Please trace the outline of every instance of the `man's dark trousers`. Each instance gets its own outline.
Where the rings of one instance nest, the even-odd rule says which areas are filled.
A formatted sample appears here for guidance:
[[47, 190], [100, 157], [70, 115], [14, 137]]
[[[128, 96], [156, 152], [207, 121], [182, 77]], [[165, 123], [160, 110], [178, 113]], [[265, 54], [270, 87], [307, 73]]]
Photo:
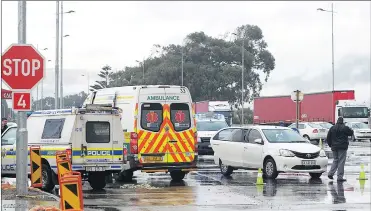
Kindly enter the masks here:
[[337, 170], [337, 180], [339, 180], [343, 179], [344, 173], [344, 168], [347, 155], [347, 150], [343, 149], [338, 149], [336, 150], [332, 150], [334, 159], [330, 170], [328, 174], [328, 176], [333, 176]]

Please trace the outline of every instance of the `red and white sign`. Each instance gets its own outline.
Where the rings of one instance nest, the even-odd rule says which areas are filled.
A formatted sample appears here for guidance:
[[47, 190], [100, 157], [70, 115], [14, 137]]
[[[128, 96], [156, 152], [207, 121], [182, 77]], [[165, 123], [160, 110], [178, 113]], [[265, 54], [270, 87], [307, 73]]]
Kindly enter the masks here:
[[43, 78], [45, 74], [44, 63], [45, 65], [44, 58], [32, 45], [26, 44], [13, 44], [2, 54], [1, 63], [2, 79], [6, 85], [7, 85], [13, 90], [30, 90], [38, 84]]
[[13, 92], [13, 110], [18, 111], [31, 111], [31, 93], [29, 92]]

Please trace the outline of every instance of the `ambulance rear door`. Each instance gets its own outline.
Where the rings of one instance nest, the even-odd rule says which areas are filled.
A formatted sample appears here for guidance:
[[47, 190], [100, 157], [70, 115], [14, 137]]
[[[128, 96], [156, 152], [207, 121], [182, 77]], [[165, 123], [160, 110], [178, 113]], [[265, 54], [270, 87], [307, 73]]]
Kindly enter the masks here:
[[167, 148], [167, 137], [168, 132], [167, 121], [165, 120], [165, 116], [164, 109], [166, 97], [164, 88], [156, 87], [141, 87], [139, 94], [138, 131], [137, 129], [138, 137], [138, 158], [140, 162], [144, 164], [153, 163], [159, 164], [163, 163], [167, 163], [168, 159]]
[[170, 86], [169, 88], [165, 88], [167, 99], [166, 111], [167, 115], [166, 116], [169, 120], [170, 129], [168, 139], [169, 146], [169, 150], [171, 154], [168, 158], [168, 163], [189, 163], [193, 161], [195, 157], [195, 134], [193, 129], [193, 125], [192, 104], [192, 100], [189, 91], [186, 87], [174, 86]]

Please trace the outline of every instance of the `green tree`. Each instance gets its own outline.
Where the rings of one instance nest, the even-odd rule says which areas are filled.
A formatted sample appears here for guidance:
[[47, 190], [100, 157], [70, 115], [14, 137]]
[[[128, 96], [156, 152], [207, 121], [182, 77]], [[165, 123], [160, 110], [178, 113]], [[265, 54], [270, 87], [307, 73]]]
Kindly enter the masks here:
[[99, 77], [103, 79], [104, 80], [96, 81], [95, 80], [95, 85], [90, 86], [91, 88], [91, 90], [97, 90], [99, 89], [111, 87], [110, 84], [111, 79], [112, 81], [112, 74], [113, 74], [111, 70], [113, 68], [109, 67], [111, 66], [105, 65], [102, 69], [98, 75]]
[[[244, 98], [246, 102], [250, 102], [254, 96], [258, 96], [262, 88], [261, 74], [266, 82], [275, 66], [275, 60], [273, 56], [267, 49], [268, 46], [264, 39], [262, 31], [258, 26], [252, 25], [243, 25], [236, 28], [234, 34], [236, 35], [234, 39], [227, 38], [223, 39], [211, 37], [202, 32], [195, 32], [186, 36], [185, 40], [187, 41], [183, 46], [171, 44], [167, 46], [155, 45], [157, 49], [157, 55], [154, 57], [149, 57], [144, 61], [145, 67], [145, 84], [168, 85], [181, 85], [182, 51], [184, 60], [183, 66], [184, 74], [184, 85], [188, 87], [194, 101], [209, 100], [224, 100], [241, 105], [242, 81], [241, 79], [242, 55], [241, 47], [244, 42], [244, 86], [245, 84]], [[140, 64], [139, 66], [127, 67], [125, 69], [112, 74], [110, 85], [114, 86], [137, 85], [143, 84], [143, 68]], [[100, 82], [97, 88], [102, 87]]]

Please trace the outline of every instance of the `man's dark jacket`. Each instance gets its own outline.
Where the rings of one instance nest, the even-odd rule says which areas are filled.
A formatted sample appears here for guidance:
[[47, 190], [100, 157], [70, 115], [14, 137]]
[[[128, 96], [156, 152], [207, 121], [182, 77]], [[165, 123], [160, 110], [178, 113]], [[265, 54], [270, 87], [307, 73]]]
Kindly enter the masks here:
[[327, 135], [327, 139], [326, 139], [328, 144], [331, 148], [331, 150], [347, 150], [349, 144], [348, 137], [353, 135], [353, 130], [351, 129], [343, 123], [342, 122], [338, 122], [333, 126], [331, 127]]

